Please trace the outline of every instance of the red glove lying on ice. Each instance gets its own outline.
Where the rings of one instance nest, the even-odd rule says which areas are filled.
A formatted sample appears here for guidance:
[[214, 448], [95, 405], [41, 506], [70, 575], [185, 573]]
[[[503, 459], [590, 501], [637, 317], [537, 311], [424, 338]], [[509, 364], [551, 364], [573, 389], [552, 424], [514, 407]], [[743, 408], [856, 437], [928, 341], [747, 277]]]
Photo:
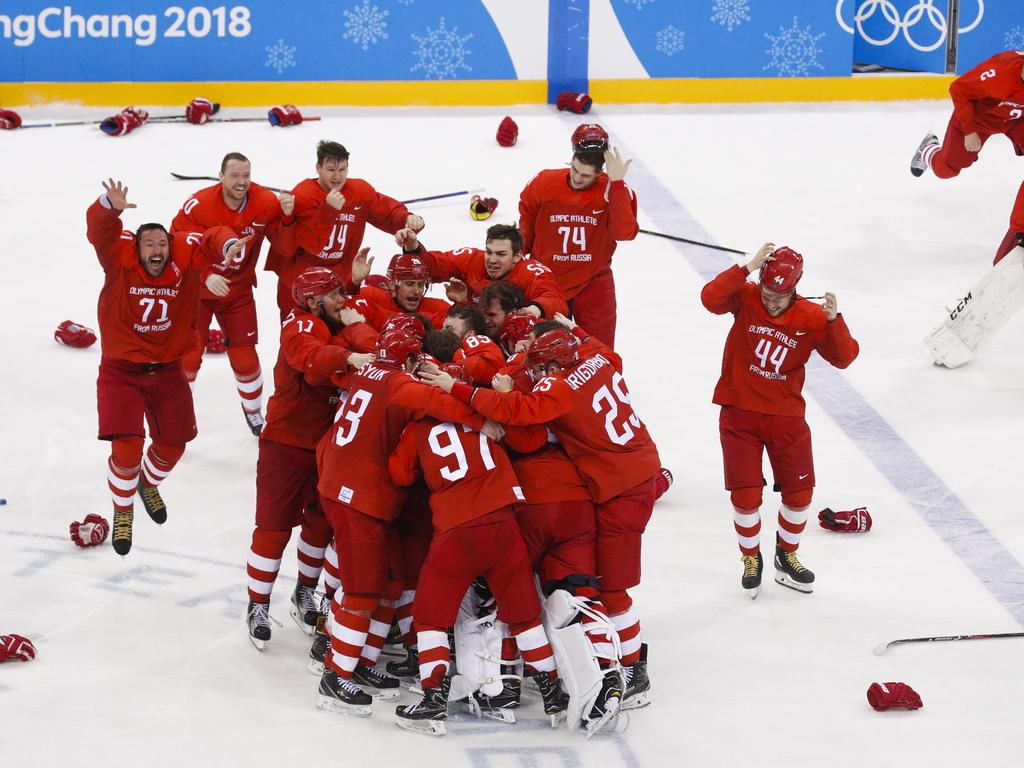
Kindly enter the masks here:
[[860, 507], [853, 510], [836, 512], [828, 508], [823, 509], [818, 516], [820, 526], [826, 529], [839, 532], [866, 532], [870, 530], [872, 525], [872, 518], [865, 507]]
[[900, 682], [875, 683], [874, 682], [867, 691], [867, 698], [872, 708], [878, 711], [885, 711], [891, 708], [904, 708], [910, 710], [920, 709], [923, 705], [921, 698], [910, 686]]
[[33, 645], [29, 639], [23, 636], [16, 634], [0, 635], [0, 662], [11, 660], [28, 661], [34, 659], [36, 655], [36, 651]]
[[70, 525], [70, 533], [72, 541], [79, 547], [85, 548], [98, 545], [105, 541], [109, 532], [109, 522], [98, 514], [88, 514], [82, 522], [73, 521]]

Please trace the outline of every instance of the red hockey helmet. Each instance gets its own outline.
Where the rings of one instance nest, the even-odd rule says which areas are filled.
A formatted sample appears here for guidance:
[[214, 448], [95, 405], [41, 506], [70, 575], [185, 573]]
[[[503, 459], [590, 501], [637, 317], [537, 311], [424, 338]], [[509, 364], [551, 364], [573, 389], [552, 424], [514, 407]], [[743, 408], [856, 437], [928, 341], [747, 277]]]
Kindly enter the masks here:
[[339, 288], [343, 289], [343, 283], [333, 271], [324, 267], [313, 266], [306, 269], [292, 281], [292, 298], [296, 305], [304, 311], [308, 310], [307, 299], [311, 298], [315, 299], [330, 293]]
[[568, 368], [576, 364], [579, 359], [579, 343], [576, 337], [566, 328], [547, 331], [533, 341], [527, 352], [527, 365], [531, 367], [556, 361], [562, 368]]
[[580, 124], [572, 134], [571, 143], [574, 152], [605, 152], [608, 148], [609, 136], [603, 127], [598, 124]]
[[472, 381], [465, 367], [458, 363], [444, 363], [439, 366], [444, 372], [449, 374], [457, 383], [472, 385]]
[[417, 316], [402, 313], [398, 313], [390, 316], [384, 324], [381, 330], [382, 337], [386, 333], [397, 330], [413, 335], [421, 341], [426, 336], [426, 330], [422, 321]]
[[386, 275], [389, 282], [394, 283], [404, 280], [425, 280], [429, 285], [430, 277], [430, 270], [426, 261], [418, 253], [404, 253], [393, 256], [386, 271]]
[[760, 268], [759, 277], [760, 284], [770, 291], [778, 293], [790, 293], [794, 291], [802, 275], [803, 269], [803, 257], [789, 246], [783, 246], [776, 249], [773, 253], [773, 259], [764, 263]]
[[513, 349], [518, 342], [528, 337], [536, 324], [536, 320], [532, 315], [512, 313], [506, 316], [499, 333], [499, 341], [508, 349]]
[[363, 286], [371, 287], [387, 291], [389, 282], [387, 277], [385, 275], [377, 274], [372, 274], [363, 279]]
[[375, 353], [377, 359], [380, 363], [395, 367], [403, 367], [410, 356], [415, 357], [419, 355], [421, 350], [421, 340], [413, 334], [400, 329], [396, 329], [382, 333], [376, 342]]

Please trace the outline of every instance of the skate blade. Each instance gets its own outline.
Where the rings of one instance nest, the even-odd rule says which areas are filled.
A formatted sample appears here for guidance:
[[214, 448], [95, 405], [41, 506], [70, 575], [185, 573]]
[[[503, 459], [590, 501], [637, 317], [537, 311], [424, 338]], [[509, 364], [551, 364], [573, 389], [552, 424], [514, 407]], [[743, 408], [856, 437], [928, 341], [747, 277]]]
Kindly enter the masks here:
[[618, 700], [615, 700], [614, 706], [609, 700], [609, 709], [599, 718], [595, 720], [588, 720], [584, 722], [584, 728], [587, 740], [600, 733], [609, 734], [621, 733], [625, 731], [625, 726], [628, 726], [628, 715], [625, 719], [625, 723], [621, 730], [618, 730], [620, 718], [620, 708]]
[[554, 730], [566, 724], [567, 720], [567, 713], [564, 711], [549, 715], [551, 726]]
[[429, 736], [438, 737], [446, 735], [446, 729], [444, 720], [411, 720], [403, 718], [399, 718], [395, 721], [397, 726], [405, 730], [422, 735]]
[[516, 724], [516, 720], [515, 711], [507, 709], [483, 709], [475, 699], [471, 698], [462, 702], [471, 714], [482, 719], [488, 719], [507, 724]]
[[624, 700], [621, 705], [620, 711], [626, 711], [642, 709], [648, 706], [652, 703], [650, 692], [649, 690]]
[[760, 586], [746, 590], [751, 600], [755, 600], [758, 595], [760, 590]]
[[368, 717], [372, 715], [372, 708], [367, 705], [350, 705], [328, 696], [322, 694], [318, 694], [318, 699], [316, 704], [316, 708], [324, 711], [328, 711], [355, 717]]
[[254, 647], [259, 651], [263, 651], [265, 647], [266, 641], [258, 639], [249, 634], [249, 640]]
[[307, 671], [312, 674], [319, 676], [322, 676], [324, 671], [324, 662], [313, 660], [315, 659], [310, 659], [307, 665]]
[[388, 689], [378, 689], [362, 686], [363, 691], [376, 700], [385, 701], [393, 700], [399, 698], [401, 693], [400, 688]]
[[810, 584], [803, 584], [795, 581], [786, 574], [776, 571], [775, 582], [790, 589], [803, 593], [808, 594], [813, 592], [813, 582]]
[[290, 608], [290, 615], [300, 629], [308, 636], [312, 636], [315, 631], [315, 625], [306, 624], [300, 615], [296, 606], [292, 605]]

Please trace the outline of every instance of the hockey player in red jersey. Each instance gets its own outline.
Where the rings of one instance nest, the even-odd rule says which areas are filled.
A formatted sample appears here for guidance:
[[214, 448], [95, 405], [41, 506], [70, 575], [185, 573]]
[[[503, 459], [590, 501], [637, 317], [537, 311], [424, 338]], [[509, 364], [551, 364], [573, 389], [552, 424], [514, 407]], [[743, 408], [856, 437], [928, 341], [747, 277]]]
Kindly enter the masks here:
[[466, 302], [475, 307], [479, 305], [483, 288], [492, 282], [505, 281], [521, 287], [528, 301], [523, 311], [538, 317], [550, 318], [557, 313], [567, 313], [568, 307], [551, 270], [538, 261], [524, 257], [522, 235], [515, 225], [495, 224], [487, 230], [484, 250], [468, 247], [445, 252], [423, 250], [415, 233], [410, 229], [405, 229], [396, 234], [396, 239], [406, 252], [417, 252], [429, 264], [432, 281], [455, 279], [466, 284]]
[[[371, 715], [371, 698], [360, 685], [382, 697], [395, 697], [400, 681], [377, 672], [374, 665], [393, 618], [395, 601], [402, 591], [401, 555], [394, 522], [401, 506], [403, 494], [391, 481], [386, 463], [408, 421], [428, 414], [447, 421], [466, 423], [477, 429], [484, 428], [485, 420], [460, 403], [415, 379], [410, 373], [416, 366], [421, 340], [402, 330], [391, 330], [378, 337], [375, 361], [335, 382], [343, 384], [348, 393], [332, 427], [317, 447], [318, 489], [335, 537], [344, 596], [332, 603], [331, 644], [320, 686], [319, 707], [359, 716]], [[372, 643], [367, 636], [372, 633], [377, 637]]]
[[269, 601], [293, 526], [302, 526], [298, 546], [299, 572], [290, 614], [304, 632], [312, 634], [319, 609], [314, 596], [331, 534], [317, 497], [316, 445], [330, 427], [338, 399], [338, 388], [329, 382], [332, 374], [358, 368], [374, 359], [372, 352], [377, 335], [352, 308], [344, 308], [347, 298], [339, 277], [324, 267], [309, 267], [292, 283], [295, 307], [283, 323], [278, 360], [274, 370], [274, 393], [268, 402], [267, 423], [259, 439], [259, 456], [256, 468], [256, 520], [247, 566], [249, 601], [247, 619], [250, 639], [259, 650], [270, 637]]
[[[526, 664], [528, 675], [535, 680], [542, 694], [546, 714], [554, 715], [565, 710], [566, 697], [558, 682], [553, 655], [540, 620], [540, 606], [527, 553], [515, 518], [515, 506], [525, 500], [505, 451], [485, 435], [465, 426], [428, 417], [409, 424], [388, 463], [389, 472], [396, 485], [409, 485], [422, 475], [430, 490], [430, 506], [433, 513], [434, 536], [421, 572], [413, 609], [418, 642], [421, 685], [425, 694], [419, 703], [398, 707], [399, 725], [426, 726], [434, 733], [443, 733], [443, 721], [447, 716], [450, 656], [447, 628], [455, 624], [462, 598], [478, 576], [484, 576], [497, 601], [499, 618], [508, 624]], [[445, 366], [447, 371], [469, 384], [468, 375], [457, 366]], [[487, 700], [478, 690], [472, 696]]]
[[616, 302], [612, 260], [618, 241], [634, 240], [638, 232], [636, 196], [623, 180], [632, 161], [622, 159], [617, 149], [609, 149], [608, 135], [599, 124], [584, 124], [577, 127], [571, 138], [573, 154], [569, 169], [541, 170], [521, 192], [519, 225], [524, 241], [524, 251], [553, 270], [559, 288], [569, 303], [570, 315], [591, 333], [610, 346], [614, 346], [616, 323]]
[[[835, 294], [826, 293], [824, 306], [804, 299], [795, 292], [803, 271], [803, 257], [792, 249], [766, 243], [746, 266], [731, 266], [703, 287], [701, 298], [705, 308], [716, 314], [731, 314], [735, 317], [725, 345], [721, 374], [712, 400], [721, 407], [720, 428], [726, 487], [730, 492], [743, 566], [742, 586], [755, 598], [760, 587], [763, 563], [760, 547], [763, 451], [767, 451], [776, 483], [782, 494], [775, 551], [776, 582], [802, 592], [813, 592], [814, 574], [802, 565], [796, 554], [805, 525], [815, 480], [811, 442], [802, 393], [807, 359], [813, 350], [835, 367], [846, 368], [860, 351], [838, 309]], [[746, 279], [757, 271], [757, 283]]]
[[[650, 686], [642, 650], [639, 620], [627, 590], [639, 584], [641, 538], [652, 511], [655, 498], [655, 476], [660, 468], [658, 451], [647, 430], [631, 407], [629, 393], [621, 373], [622, 359], [564, 316], [557, 322], [539, 324], [534, 330], [535, 339], [527, 350], [527, 362], [538, 381], [529, 394], [512, 391], [512, 377], [498, 375], [494, 381], [495, 391], [458, 384], [444, 374], [424, 376], [489, 418], [508, 425], [547, 424], [582, 475], [597, 509], [596, 574], [601, 586], [600, 597], [618, 631], [627, 686], [623, 702], [626, 707], [632, 698], [637, 705], [645, 704]], [[580, 354], [580, 341], [587, 343], [585, 354]]]
[[1024, 155], [1024, 55], [1024, 51], [1010, 50], [998, 54], [986, 60], [955, 80], [949, 87], [954, 109], [941, 145], [934, 134], [928, 134], [921, 143], [912, 160], [911, 171], [914, 176], [921, 176], [929, 167], [938, 178], [952, 178], [974, 163], [988, 138], [997, 134], [1004, 134], [1011, 142], [1017, 155]]
[[246, 156], [233, 151], [222, 159], [219, 183], [198, 191], [185, 202], [172, 223], [171, 232], [202, 232], [212, 226], [228, 226], [238, 236], [252, 235], [252, 239], [231, 264], [211, 266], [212, 278], [209, 288], [203, 286], [196, 324], [198, 340], [183, 361], [186, 377], [194, 383], [200, 369], [212, 318], [215, 317], [227, 340], [227, 351], [246, 421], [253, 434], [258, 436], [264, 422], [262, 411], [263, 375], [255, 348], [258, 341], [257, 315], [252, 290], [256, 283], [256, 267], [265, 235], [276, 243], [279, 236], [291, 242], [294, 200], [290, 193], [275, 194], [251, 181], [251, 164]]
[[453, 356], [451, 361], [463, 365], [473, 382], [482, 385], [487, 385], [500, 368], [505, 364], [505, 358], [499, 346], [485, 334], [486, 326], [483, 314], [469, 306], [454, 306], [449, 310], [442, 328], [451, 331], [460, 340], [460, 346]]
[[[108, 484], [114, 507], [112, 546], [119, 555], [127, 555], [132, 544], [133, 498], [137, 489], [148, 514], [158, 525], [166, 521], [167, 511], [157, 487], [165, 479], [197, 432], [193, 401], [180, 363], [194, 336], [193, 322], [199, 298], [200, 271], [215, 263], [228, 264], [241, 253], [250, 238], [236, 238], [228, 227], [210, 227], [204, 234], [179, 232], [171, 236], [161, 224], [144, 224], [134, 233], [122, 230], [121, 212], [136, 205], [127, 201], [128, 188], [112, 179], [103, 183], [105, 193], [87, 210], [87, 236], [106, 275], [97, 306], [102, 355], [97, 384], [99, 439], [111, 441], [111, 455], [108, 461]], [[146, 420], [152, 444], [143, 457]]]
[[428, 318], [434, 327], [440, 327], [443, 323], [446, 315], [451, 306], [447, 301], [425, 295], [431, 284], [429, 268], [425, 261], [415, 253], [393, 255], [386, 272], [387, 290], [365, 285], [360, 288], [359, 299], [380, 307], [392, 313], [419, 313]]
[[266, 268], [279, 274], [278, 302], [282, 318], [291, 310], [290, 286], [294, 278], [308, 266], [324, 266], [333, 270], [346, 285], [350, 284], [353, 260], [360, 249], [366, 224], [392, 234], [404, 228], [419, 232], [424, 226], [423, 218], [410, 212], [402, 203], [378, 192], [366, 181], [349, 177], [349, 153], [345, 147], [333, 141], [321, 141], [317, 147], [316, 177], [302, 181], [292, 190], [295, 200], [295, 252], [291, 253], [271, 248]]

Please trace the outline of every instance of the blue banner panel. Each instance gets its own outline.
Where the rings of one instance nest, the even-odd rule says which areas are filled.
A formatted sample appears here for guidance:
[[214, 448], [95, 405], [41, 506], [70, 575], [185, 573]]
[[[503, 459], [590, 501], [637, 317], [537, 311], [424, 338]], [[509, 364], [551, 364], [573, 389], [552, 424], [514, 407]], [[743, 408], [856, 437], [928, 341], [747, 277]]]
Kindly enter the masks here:
[[[854, 36], [853, 61], [860, 64], [872, 64], [910, 71], [941, 73], [945, 72], [949, 24], [948, 13], [948, 0], [837, 0], [836, 12], [841, 22]], [[969, 6], [979, 0], [962, 0], [962, 6]]]
[[829, 0], [694, 0], [687, 2], [659, 2], [655, 0], [612, 0], [612, 5], [623, 30], [637, 56], [651, 77], [781, 77], [850, 76], [851, 70], [852, 37], [841, 29]]
[[962, 74], [996, 53], [1007, 50], [1024, 50], [1024, 0], [961, 0], [957, 65], [957, 73]]
[[503, 38], [481, 0], [321, 0], [297, 3], [250, 0], [244, 4], [176, 4], [151, 0], [68, 0], [67, 6], [20, 0], [5, 0], [0, 7], [0, 81], [136, 81], [159, 82], [191, 81], [412, 80], [497, 80], [517, 78]]

